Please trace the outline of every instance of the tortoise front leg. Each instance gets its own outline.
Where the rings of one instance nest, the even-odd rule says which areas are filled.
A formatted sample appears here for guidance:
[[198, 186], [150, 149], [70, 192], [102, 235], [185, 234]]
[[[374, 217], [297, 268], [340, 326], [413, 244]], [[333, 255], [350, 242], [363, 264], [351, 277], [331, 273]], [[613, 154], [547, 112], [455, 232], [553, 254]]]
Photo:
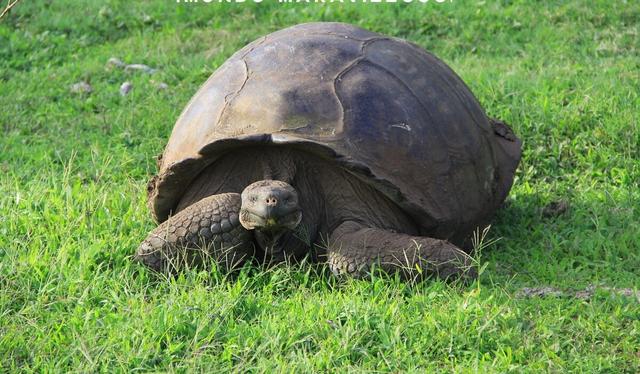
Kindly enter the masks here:
[[461, 277], [474, 280], [477, 276], [477, 271], [472, 265], [472, 260], [470, 256], [460, 249], [446, 241], [427, 237], [414, 236], [368, 227], [352, 221], [348, 221], [340, 225], [331, 235], [328, 250], [328, 263], [332, 272], [337, 275], [347, 274], [355, 277], [362, 278], [368, 274], [374, 264], [378, 266], [387, 273], [400, 272], [403, 279], [414, 279], [432, 275], [445, 279], [452, 277]]
[[179, 270], [185, 266], [201, 265], [206, 258], [212, 258], [225, 270], [229, 270], [237, 266], [254, 253], [252, 234], [239, 224], [239, 213], [241, 205], [240, 193], [226, 193], [207, 197], [189, 206], [167, 220], [154, 229], [140, 245], [136, 255], [137, 260], [157, 271], [172, 272]]

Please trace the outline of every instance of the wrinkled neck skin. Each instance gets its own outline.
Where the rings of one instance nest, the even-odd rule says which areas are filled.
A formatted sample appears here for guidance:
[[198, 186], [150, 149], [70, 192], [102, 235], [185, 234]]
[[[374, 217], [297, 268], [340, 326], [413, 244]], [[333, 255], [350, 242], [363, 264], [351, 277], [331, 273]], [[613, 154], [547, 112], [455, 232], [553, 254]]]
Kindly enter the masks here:
[[229, 184], [220, 189], [220, 193], [226, 188], [234, 192], [241, 193], [249, 184], [262, 180], [277, 180], [285, 182], [293, 186], [298, 193], [299, 203], [302, 213], [302, 222], [293, 230], [285, 230], [275, 233], [258, 229], [252, 230], [255, 238], [255, 243], [259, 250], [258, 256], [262, 256], [267, 260], [280, 261], [291, 257], [300, 258], [307, 254], [313, 255], [312, 249], [325, 220], [316, 214], [325, 210], [322, 188], [318, 178], [314, 173], [307, 154], [284, 147], [253, 147], [232, 152], [216, 162], [214, 174], [220, 179], [220, 175], [228, 176]]
[[300, 258], [311, 251], [323, 222], [322, 218], [316, 213], [324, 210], [324, 199], [322, 199], [322, 186], [311, 172], [312, 167], [306, 154], [283, 147], [267, 147], [253, 149], [249, 153], [254, 153], [253, 160], [254, 164], [258, 161], [262, 174], [260, 179], [267, 179], [278, 180], [288, 183], [294, 187], [298, 193], [300, 206], [302, 211], [302, 222], [293, 230], [286, 230], [276, 235], [258, 230], [253, 230], [256, 243], [266, 256], [278, 261], [292, 257]]
[[267, 255], [278, 258], [283, 257], [287, 257], [287, 244], [292, 238], [288, 237], [294, 233], [287, 230], [274, 236], [257, 229], [254, 232], [254, 236], [256, 243], [261, 250]]

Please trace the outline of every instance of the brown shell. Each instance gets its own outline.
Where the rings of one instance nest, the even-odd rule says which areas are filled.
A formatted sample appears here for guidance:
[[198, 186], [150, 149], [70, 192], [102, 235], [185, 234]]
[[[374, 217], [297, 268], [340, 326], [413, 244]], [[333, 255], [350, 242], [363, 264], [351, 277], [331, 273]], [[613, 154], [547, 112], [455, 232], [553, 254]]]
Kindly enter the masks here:
[[413, 216], [425, 231], [448, 237], [468, 231], [488, 218], [503, 201], [511, 186], [515, 169], [519, 161], [521, 144], [506, 125], [490, 121], [471, 92], [458, 76], [439, 59], [417, 46], [402, 40], [384, 36], [343, 23], [307, 23], [287, 28], [258, 39], [237, 52], [215, 71], [191, 100], [178, 119], [159, 164], [159, 174], [149, 184], [149, 202], [156, 220], [165, 221], [194, 177], [226, 150], [249, 144], [285, 144], [334, 159], [338, 164], [376, 186]]

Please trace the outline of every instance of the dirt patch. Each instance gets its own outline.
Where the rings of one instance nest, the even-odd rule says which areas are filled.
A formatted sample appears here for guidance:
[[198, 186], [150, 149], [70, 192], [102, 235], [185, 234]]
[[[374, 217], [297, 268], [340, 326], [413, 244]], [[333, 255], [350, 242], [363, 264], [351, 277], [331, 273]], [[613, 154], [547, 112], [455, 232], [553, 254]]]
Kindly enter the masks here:
[[521, 298], [550, 297], [561, 297], [574, 298], [584, 300], [589, 300], [594, 296], [597, 290], [605, 291], [605, 292], [622, 296], [635, 298], [640, 303], [640, 291], [629, 288], [618, 288], [602, 286], [589, 285], [584, 290], [563, 290], [556, 288], [547, 286], [541, 287], [525, 287], [516, 293], [516, 297]]

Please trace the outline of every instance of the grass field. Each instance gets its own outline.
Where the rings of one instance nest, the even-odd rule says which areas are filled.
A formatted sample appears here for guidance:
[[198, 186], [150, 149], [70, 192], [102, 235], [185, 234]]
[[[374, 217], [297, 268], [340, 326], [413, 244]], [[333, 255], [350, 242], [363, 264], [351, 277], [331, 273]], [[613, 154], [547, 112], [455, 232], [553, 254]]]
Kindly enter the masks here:
[[[640, 299], [613, 290], [640, 288], [640, 3], [633, 1], [452, 1], [422, 4], [281, 4], [268, 0], [260, 4], [176, 4], [174, 0], [152, 1], [24, 1], [0, 22], [0, 370], [11, 372], [247, 371], [266, 372], [406, 372], [640, 372]], [[524, 153], [510, 197], [493, 224], [480, 260], [486, 266], [478, 282], [468, 286], [431, 281], [413, 285], [386, 278], [338, 282], [308, 266], [269, 269], [245, 268], [236, 279], [228, 279], [216, 272], [190, 271], [173, 280], [162, 279], [130, 261], [137, 245], [154, 226], [145, 204], [146, 181], [155, 171], [154, 156], [162, 150], [178, 114], [202, 82], [237, 49], [261, 35], [296, 23], [321, 20], [344, 21], [416, 42], [441, 57], [463, 77], [488, 112], [507, 121], [524, 141]], [[160, 69], [153, 75], [104, 67], [110, 56]], [[522, 288], [550, 286], [563, 292], [562, 296], [522, 297]], [[543, 214], [543, 207], [558, 201], [569, 201], [569, 211], [554, 218]], [[71, 84], [87, 80], [94, 89], [90, 94], [71, 93]], [[118, 87], [128, 79], [134, 85], [130, 95], [120, 96]], [[596, 291], [577, 298], [575, 293], [593, 285]], [[169, 89], [157, 90], [158, 82], [165, 82]]]

